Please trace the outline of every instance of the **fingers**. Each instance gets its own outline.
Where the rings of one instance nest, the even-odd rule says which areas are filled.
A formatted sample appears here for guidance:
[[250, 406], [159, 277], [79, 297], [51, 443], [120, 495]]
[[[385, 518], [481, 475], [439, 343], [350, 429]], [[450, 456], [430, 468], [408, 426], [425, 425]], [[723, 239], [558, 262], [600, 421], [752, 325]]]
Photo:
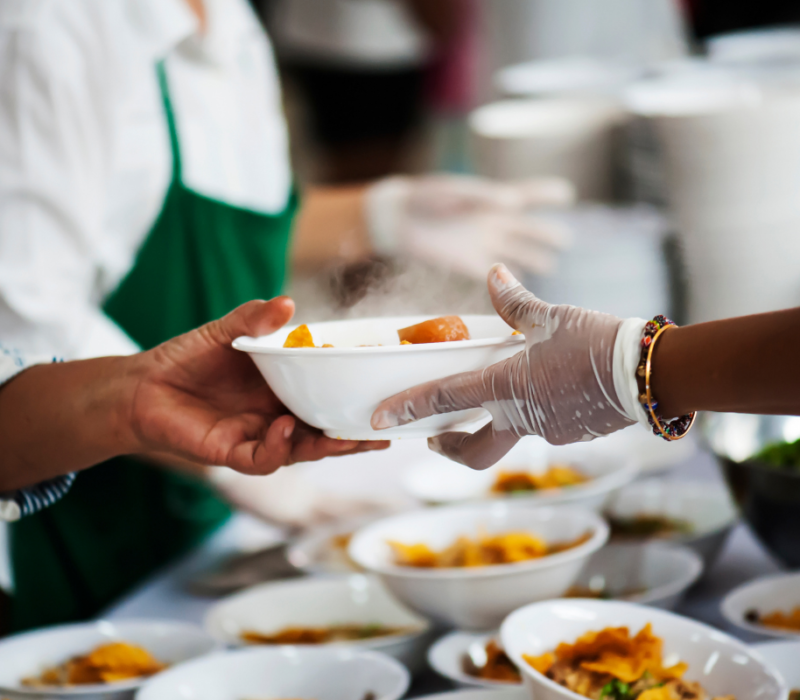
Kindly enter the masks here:
[[428, 444], [430, 449], [452, 460], [477, 470], [482, 470], [491, 466], [501, 459], [521, 439], [511, 431], [495, 432], [491, 422], [473, 434], [457, 432], [446, 433], [428, 440]]
[[247, 336], [256, 337], [272, 333], [279, 329], [291, 319], [294, 313], [294, 303], [289, 297], [277, 297], [268, 301], [256, 300], [245, 303], [222, 318], [212, 322], [203, 327], [219, 344], [227, 346], [235, 339], [241, 336]]
[[225, 466], [247, 474], [269, 474], [275, 471], [280, 467], [291, 463], [292, 443], [292, 436], [296, 427], [296, 419], [288, 414], [277, 418], [269, 426], [263, 439], [246, 441], [234, 445]]
[[490, 271], [488, 277], [488, 286], [492, 304], [499, 315], [513, 328], [523, 333], [529, 332], [533, 327], [546, 325], [551, 306], [540, 300], [531, 292], [521, 285], [505, 266], [497, 263]]
[[379, 430], [406, 424], [433, 415], [479, 407], [492, 398], [484, 381], [484, 370], [459, 374], [419, 385], [387, 399], [380, 404], [372, 415], [371, 423], [372, 429]]

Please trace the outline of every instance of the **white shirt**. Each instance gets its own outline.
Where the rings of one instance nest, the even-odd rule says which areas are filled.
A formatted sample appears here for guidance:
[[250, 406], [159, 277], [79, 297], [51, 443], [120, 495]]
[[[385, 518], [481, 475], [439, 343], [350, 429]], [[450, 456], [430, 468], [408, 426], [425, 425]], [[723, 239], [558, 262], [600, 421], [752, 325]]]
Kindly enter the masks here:
[[286, 206], [291, 185], [287, 135], [280, 102], [280, 91], [270, 45], [246, 0], [206, 0], [208, 34], [200, 35], [197, 20], [184, 0], [0, 0], [0, 332], [6, 343], [32, 353], [53, 353], [68, 359], [135, 352], [137, 346], [100, 309], [103, 300], [123, 279], [160, 211], [172, 173], [168, 131], [156, 75], [156, 63], [164, 58], [181, 146], [184, 184], [201, 194], [264, 213], [278, 213]]

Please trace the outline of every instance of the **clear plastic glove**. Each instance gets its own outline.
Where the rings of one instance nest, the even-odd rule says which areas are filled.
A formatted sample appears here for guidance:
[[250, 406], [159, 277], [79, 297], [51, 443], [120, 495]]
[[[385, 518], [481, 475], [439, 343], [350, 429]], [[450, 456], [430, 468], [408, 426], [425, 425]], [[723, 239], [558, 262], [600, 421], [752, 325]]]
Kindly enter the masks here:
[[569, 205], [576, 199], [574, 189], [568, 181], [558, 178], [542, 178], [512, 182], [500, 182], [477, 177], [449, 175], [433, 175], [416, 177], [397, 177], [385, 179], [370, 187], [365, 197], [366, 217], [376, 252], [384, 254], [404, 253], [433, 264], [482, 279], [487, 268], [496, 260], [505, 260], [520, 269], [548, 275], [555, 270], [557, 252], [570, 244], [569, 231], [562, 225], [533, 216], [529, 212], [536, 207]]
[[489, 290], [495, 310], [511, 327], [526, 335], [526, 348], [515, 356], [484, 370], [461, 374], [420, 385], [380, 403], [372, 418], [372, 427], [378, 430], [405, 424], [428, 416], [483, 406], [490, 412], [493, 421], [474, 434], [452, 432], [428, 440], [431, 449], [473, 468], [482, 469], [493, 465], [525, 435], [538, 435], [556, 445], [588, 440], [614, 432], [637, 421], [635, 373], [637, 341], [646, 322], [640, 319], [623, 320], [614, 316], [566, 305], [550, 305], [540, 300], [522, 286], [503, 265], [495, 265], [489, 275]]

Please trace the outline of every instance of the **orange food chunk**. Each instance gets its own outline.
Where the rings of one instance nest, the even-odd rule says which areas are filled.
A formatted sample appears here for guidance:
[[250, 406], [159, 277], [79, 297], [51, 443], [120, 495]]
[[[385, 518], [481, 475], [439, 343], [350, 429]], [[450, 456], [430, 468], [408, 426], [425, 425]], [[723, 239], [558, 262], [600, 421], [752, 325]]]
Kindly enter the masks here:
[[304, 324], [299, 326], [291, 332], [289, 333], [283, 346], [285, 348], [294, 348], [315, 347], [312, 335], [307, 325]]
[[401, 342], [406, 341], [412, 344], [420, 344], [446, 342], [470, 339], [469, 331], [460, 317], [456, 316], [446, 316], [432, 319], [397, 331]]
[[68, 674], [67, 683], [71, 685], [107, 683], [145, 676], [152, 675], [164, 669], [165, 665], [160, 663], [146, 650], [141, 647], [121, 642], [116, 642], [103, 645], [98, 647], [85, 656], [74, 659], [68, 663]]

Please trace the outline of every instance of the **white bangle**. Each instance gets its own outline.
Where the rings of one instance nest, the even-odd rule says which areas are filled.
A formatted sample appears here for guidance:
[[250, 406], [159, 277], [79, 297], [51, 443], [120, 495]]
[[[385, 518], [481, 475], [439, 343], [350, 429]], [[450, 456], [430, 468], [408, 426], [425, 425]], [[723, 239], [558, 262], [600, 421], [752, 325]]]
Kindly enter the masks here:
[[636, 378], [636, 372], [641, 353], [640, 344], [647, 321], [637, 318], [631, 318], [624, 321], [617, 332], [613, 356], [613, 371], [614, 387], [623, 410], [630, 419], [643, 425], [647, 430], [651, 431], [647, 416], [638, 399], [639, 395], [639, 390]]

